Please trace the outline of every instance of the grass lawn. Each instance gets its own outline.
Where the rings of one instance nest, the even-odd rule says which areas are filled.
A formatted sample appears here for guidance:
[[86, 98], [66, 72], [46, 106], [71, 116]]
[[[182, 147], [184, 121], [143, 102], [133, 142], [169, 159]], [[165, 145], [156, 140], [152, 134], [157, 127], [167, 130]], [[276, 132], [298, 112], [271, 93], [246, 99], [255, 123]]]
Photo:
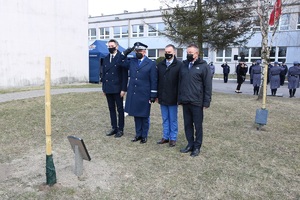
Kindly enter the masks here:
[[[50, 188], [42, 185], [46, 182], [45, 167], [46, 161], [44, 119], [44, 97], [0, 103], [0, 125], [1, 129], [0, 140], [0, 199], [125, 199], [230, 199], [300, 199], [300, 123], [299, 119], [300, 109], [298, 98], [284, 98], [268, 97], [267, 108], [269, 112], [268, 123], [261, 131], [257, 131], [254, 122], [256, 109], [261, 108], [261, 103], [253, 96], [241, 94], [235, 95], [214, 93], [211, 107], [205, 110], [204, 125], [204, 140], [200, 156], [193, 158], [186, 154], [180, 154], [179, 149], [187, 145], [183, 129], [182, 108], [179, 106], [179, 132], [177, 145], [171, 148], [166, 145], [157, 145], [156, 141], [160, 140], [162, 131], [159, 104], [153, 104], [151, 112], [151, 124], [148, 141], [144, 144], [129, 142], [134, 136], [134, 123], [132, 117], [126, 117], [125, 132], [124, 136], [118, 139], [104, 135], [110, 128], [109, 114], [105, 97], [100, 93], [73, 93], [52, 96], [52, 148], [58, 183]], [[84, 160], [84, 174], [78, 178], [73, 174], [74, 160], [74, 154], [67, 139], [67, 135], [73, 135], [83, 138], [92, 159], [90, 162]]]

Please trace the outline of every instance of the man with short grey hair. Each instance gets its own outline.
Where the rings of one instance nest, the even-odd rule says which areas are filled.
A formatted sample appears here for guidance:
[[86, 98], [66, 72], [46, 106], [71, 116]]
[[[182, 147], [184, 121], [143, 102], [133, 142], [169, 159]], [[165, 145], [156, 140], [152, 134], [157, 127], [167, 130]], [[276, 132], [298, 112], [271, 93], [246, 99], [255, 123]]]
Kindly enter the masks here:
[[203, 59], [199, 58], [199, 49], [196, 45], [192, 44], [187, 47], [187, 60], [183, 61], [183, 67], [181, 67], [179, 74], [179, 88], [178, 103], [183, 106], [183, 111], [184, 125], [185, 135], [189, 145], [179, 151], [182, 153], [186, 153], [191, 152], [190, 156], [194, 157], [199, 155], [202, 144], [203, 134], [203, 109], [207, 108], [210, 106], [212, 91], [212, 82], [210, 68], [207, 64]]

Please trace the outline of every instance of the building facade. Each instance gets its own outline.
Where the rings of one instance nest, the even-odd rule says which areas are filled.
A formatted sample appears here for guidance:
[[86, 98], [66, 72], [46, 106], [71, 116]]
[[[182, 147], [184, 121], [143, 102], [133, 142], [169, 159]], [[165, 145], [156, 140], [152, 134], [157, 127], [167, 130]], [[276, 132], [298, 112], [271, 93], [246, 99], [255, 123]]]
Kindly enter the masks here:
[[[168, 44], [172, 43], [168, 38], [160, 34], [159, 32], [164, 30], [165, 26], [162, 19], [161, 10], [145, 10], [138, 12], [129, 12], [125, 11], [119, 14], [99, 16], [95, 17], [89, 17], [89, 21], [88, 38], [90, 43], [96, 39], [107, 40], [114, 38], [118, 40], [122, 47], [130, 47], [137, 41], [144, 43], [148, 45], [148, 57], [152, 59], [156, 59], [164, 56], [164, 47]], [[294, 3], [283, 10], [279, 24], [278, 29], [272, 42], [272, 46], [270, 56], [271, 61], [285, 62], [290, 67], [295, 60], [300, 61], [300, 3]], [[262, 38], [259, 24], [253, 28], [254, 35], [253, 36], [244, 47], [231, 47], [224, 49], [212, 50], [204, 47], [204, 59], [208, 62], [213, 62], [216, 67], [216, 73], [222, 74], [222, 69], [220, 66], [226, 61], [232, 68], [238, 64], [238, 60], [234, 59], [237, 54], [239, 59], [241, 55], [244, 55], [247, 63], [249, 65], [254, 61], [261, 58], [261, 44]], [[186, 59], [186, 47], [177, 47], [177, 57], [180, 59]], [[269, 43], [271, 40], [272, 28], [271, 26], [269, 34]], [[234, 73], [233, 69], [230, 73]]]
[[35, 0], [28, 1], [20, 0], [15, 0], [11, 1], [1, 1], [0, 12], [1, 19], [0, 22], [1, 29], [0, 34], [0, 88], [19, 87], [37, 85], [43, 85], [45, 77], [45, 56], [51, 57], [51, 72], [52, 84], [57, 84], [79, 82], [88, 82], [89, 75], [88, 58], [88, 40], [87, 36], [88, 22], [88, 2], [84, 0], [75, 1], [67, 0], [62, 1], [56, 0], [47, 1]]

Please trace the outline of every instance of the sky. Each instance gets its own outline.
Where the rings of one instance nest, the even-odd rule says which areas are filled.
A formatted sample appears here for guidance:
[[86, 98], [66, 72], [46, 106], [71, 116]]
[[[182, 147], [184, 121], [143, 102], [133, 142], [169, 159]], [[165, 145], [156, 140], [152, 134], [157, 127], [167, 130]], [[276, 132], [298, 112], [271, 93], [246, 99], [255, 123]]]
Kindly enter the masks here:
[[102, 12], [105, 15], [116, 14], [123, 13], [126, 9], [128, 12], [143, 11], [145, 7], [148, 10], [152, 10], [159, 9], [163, 4], [160, 3], [160, 0], [88, 0], [89, 6], [88, 4], [89, 14], [91, 16], [101, 16]]

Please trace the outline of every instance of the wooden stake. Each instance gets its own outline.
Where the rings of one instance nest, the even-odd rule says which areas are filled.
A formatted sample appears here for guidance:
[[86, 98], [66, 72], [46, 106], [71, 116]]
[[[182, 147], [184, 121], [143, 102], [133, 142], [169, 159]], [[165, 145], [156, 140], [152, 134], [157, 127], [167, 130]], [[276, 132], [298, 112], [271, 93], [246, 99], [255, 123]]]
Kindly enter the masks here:
[[46, 155], [52, 155], [51, 132], [51, 96], [50, 92], [51, 82], [51, 58], [49, 57], [45, 57], [45, 123], [46, 141]]

